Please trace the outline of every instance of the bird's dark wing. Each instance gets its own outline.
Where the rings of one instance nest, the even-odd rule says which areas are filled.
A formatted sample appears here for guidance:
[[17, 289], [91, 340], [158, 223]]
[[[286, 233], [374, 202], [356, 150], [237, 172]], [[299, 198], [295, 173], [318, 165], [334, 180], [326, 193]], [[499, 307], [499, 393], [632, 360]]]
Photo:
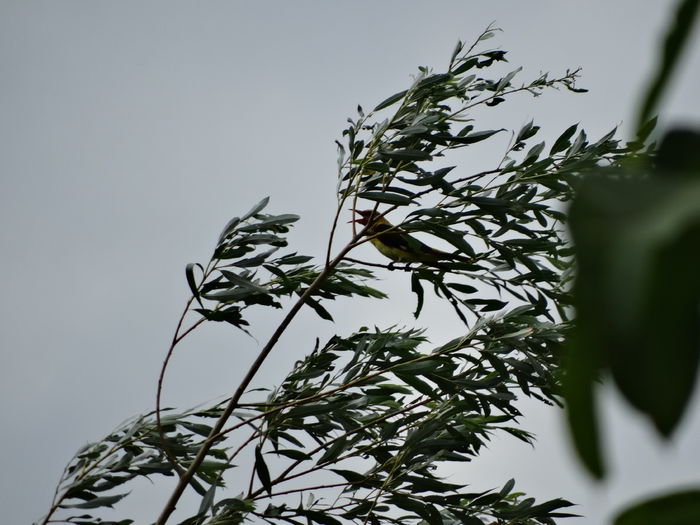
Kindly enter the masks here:
[[386, 245], [391, 248], [401, 250], [410, 250], [414, 246], [408, 241], [412, 240], [421, 243], [416, 239], [409, 239], [408, 235], [388, 224], [377, 224], [373, 226], [371, 233], [375, 235]]

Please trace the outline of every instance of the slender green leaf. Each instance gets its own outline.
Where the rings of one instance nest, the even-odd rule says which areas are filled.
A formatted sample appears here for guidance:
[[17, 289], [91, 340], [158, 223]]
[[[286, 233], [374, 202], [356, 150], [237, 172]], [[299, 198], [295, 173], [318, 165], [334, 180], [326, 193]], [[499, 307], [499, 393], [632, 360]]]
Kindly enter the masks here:
[[343, 478], [350, 483], [358, 483], [363, 481], [367, 478], [363, 475], [353, 471], [341, 469], [331, 469], [331, 471], [337, 474]]
[[578, 124], [574, 124], [565, 130], [557, 139], [551, 148], [549, 154], [553, 155], [562, 151], [566, 150], [570, 145], [570, 140], [571, 138], [578, 128]]
[[505, 131], [505, 129], [500, 129], [496, 130], [488, 130], [471, 133], [465, 136], [458, 137], [454, 137], [450, 140], [463, 144], [471, 144], [475, 143], [480, 142], [487, 139], [500, 132]]
[[203, 273], [204, 271], [202, 265], [198, 263], [188, 263], [186, 266], [186, 279], [193, 296], [197, 301], [203, 309], [203, 305], [201, 301], [199, 292], [194, 274], [194, 268], [198, 266]]
[[399, 205], [407, 205], [413, 203], [411, 197], [396, 193], [390, 193], [382, 191], [366, 191], [364, 192], [358, 193], [358, 197], [376, 202]]
[[279, 226], [289, 224], [298, 221], [300, 217], [294, 214], [286, 214], [280, 215], [266, 217], [254, 223], [244, 226], [238, 228], [238, 231], [243, 232], [254, 232], [268, 229], [272, 226]]
[[412, 292], [416, 294], [417, 299], [416, 304], [416, 309], [413, 314], [414, 318], [418, 318], [423, 306], [424, 296], [424, 291], [422, 285], [420, 281], [419, 273], [415, 272], [412, 272], [411, 277], [411, 288]]
[[405, 97], [407, 90], [404, 90], [389, 97], [380, 103], [375, 107], [373, 111], [379, 111], [388, 107], [392, 105]]
[[310, 307], [324, 320], [333, 321], [332, 315], [316, 300], [309, 297], [306, 301], [306, 304]]
[[266, 492], [270, 495], [272, 490], [271, 478], [270, 475], [269, 470], [265, 462], [259, 444], [255, 449], [255, 470], [262, 485]]
[[240, 218], [241, 222], [246, 220], [251, 217], [257, 214], [265, 208], [269, 204], [270, 197], [265, 197], [254, 206], [246, 213]]
[[508, 86], [513, 78], [522, 70], [522, 67], [518, 67], [516, 70], [512, 71], [500, 80], [495, 90], [496, 92], [500, 92]]
[[429, 153], [421, 150], [395, 149], [384, 149], [380, 151], [382, 156], [391, 159], [407, 161], [411, 162], [420, 161], [431, 160], [433, 156]]
[[94, 508], [108, 507], [112, 508], [114, 504], [120, 501], [128, 495], [127, 493], [117, 495], [96, 497], [88, 500], [82, 503], [74, 504], [61, 504], [60, 507], [64, 508], [89, 509]]

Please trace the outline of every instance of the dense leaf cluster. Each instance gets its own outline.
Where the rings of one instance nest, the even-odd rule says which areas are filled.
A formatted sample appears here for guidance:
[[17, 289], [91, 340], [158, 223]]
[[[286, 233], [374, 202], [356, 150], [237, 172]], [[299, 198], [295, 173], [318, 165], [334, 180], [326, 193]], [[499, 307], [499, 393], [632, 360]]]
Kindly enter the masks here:
[[[314, 499], [314, 506], [274, 505], [275, 519], [307, 518], [322, 523], [346, 520], [401, 523], [412, 520], [406, 515], [396, 515], [397, 508], [429, 523], [457, 522], [480, 523], [487, 517], [522, 520], [536, 518], [548, 523], [555, 510], [568, 504], [559, 500], [537, 506], [511, 492], [512, 485], [500, 492], [465, 493], [462, 486], [446, 482], [436, 475], [436, 467], [442, 463], [471, 461], [494, 432], [505, 431], [529, 443], [532, 436], [517, 427], [516, 390], [522, 390], [549, 401], [556, 400], [556, 381], [551, 373], [551, 364], [557, 361], [562, 338], [553, 325], [539, 323], [525, 308], [504, 317], [483, 322], [464, 336], [425, 353], [421, 346], [425, 339], [416, 330], [363, 330], [347, 338], [336, 337], [310, 354], [269, 398], [259, 446], [267, 450], [267, 457], [276, 457], [277, 469], [268, 468], [264, 455], [257, 457], [260, 486], [250, 497], [266, 499], [268, 495], [302, 492], [293, 482], [312, 473], [331, 472], [338, 476], [315, 488], [314, 495], [335, 490], [337, 496]], [[309, 511], [323, 512], [324, 520], [308, 515]]]
[[[435, 468], [443, 463], [472, 461], [494, 432], [505, 432], [530, 443], [533, 436], [517, 427], [516, 391], [523, 391], [548, 402], [557, 402], [557, 382], [551, 367], [559, 358], [561, 335], [552, 323], [539, 323], [525, 307], [504, 316], [482, 322], [462, 337], [426, 352], [424, 335], [415, 330], [364, 330], [345, 338], [336, 336], [310, 353], [264, 401], [256, 401], [252, 392], [234, 415], [238, 422], [224, 433], [238, 436], [242, 445], [235, 450], [213, 447], [192, 485], [204, 498], [198, 514], [182, 523], [239, 523], [246, 517], [258, 516], [270, 522], [296, 523], [298, 519], [320, 524], [349, 522], [402, 523], [424, 520], [430, 523], [486, 523], [485, 518], [515, 520], [519, 523], [551, 523], [569, 503], [560, 499], [538, 504], [514, 490], [512, 480], [500, 490], [465, 491], [465, 486], [441, 480]], [[163, 447], [182, 465], [189, 462], [212, 429], [208, 422], [222, 411], [217, 407], [207, 410], [164, 415], [160, 420], [167, 443], [161, 442], [153, 415], [132, 420], [101, 441], [79, 452], [66, 471], [60, 490], [65, 491], [59, 508], [91, 509], [112, 506], [127, 494], [116, 490], [133, 478], [174, 473]], [[215, 495], [224, 485], [223, 474], [247, 448], [253, 454], [255, 482], [251, 479], [247, 493], [215, 501]], [[110, 523], [83, 514], [67, 520], [75, 524]], [[290, 497], [311, 493], [301, 501]], [[216, 443], [224, 443], [225, 435], [219, 435]], [[317, 481], [309, 487], [308, 477]]]
[[[465, 323], [469, 314], [497, 311], [512, 303], [529, 304], [551, 319], [550, 307], [554, 305], [563, 319], [570, 302], [567, 285], [570, 275], [572, 250], [562, 227], [565, 217], [561, 204], [570, 200], [583, 173], [599, 165], [614, 166], [635, 151], [630, 145], [621, 148], [612, 131], [593, 143], [577, 125], [569, 126], [547, 149], [544, 141], [532, 144], [540, 129], [532, 120], [513, 133], [505, 156], [494, 163], [493, 169], [471, 174], [455, 166], [434, 167], [453, 150], [470, 147], [507, 130], [477, 129], [474, 114], [481, 107], [505, 103], [508, 97], [521, 92], [538, 95], [546, 88], [562, 87], [579, 93], [575, 85], [577, 70], [554, 80], [545, 75], [517, 87], [513, 83], [520, 68], [490, 79], [482, 77], [480, 70], [505, 61], [505, 51], [473, 52], [458, 44], [446, 73], [434, 73], [423, 67], [411, 87], [388, 98], [367, 115], [359, 108], [359, 115], [343, 133], [347, 144], [339, 144], [339, 195], [341, 203], [350, 202], [353, 209], [377, 208], [384, 215], [397, 209], [404, 217], [397, 227], [407, 232], [421, 232], [439, 239], [471, 261], [443, 263], [438, 267], [423, 266], [412, 269], [412, 287], [417, 296], [416, 316], [421, 312], [424, 298], [423, 282], [432, 286], [436, 293], [448, 299]], [[381, 118], [387, 108], [395, 108], [390, 116]]]
[[[509, 97], [521, 93], [539, 95], [544, 89], [562, 87], [576, 92], [574, 71], [554, 80], [545, 75], [519, 86], [513, 84], [519, 69], [485, 79], [487, 70], [505, 62], [504, 50], [475, 50], [491, 33], [486, 31], [470, 49], [459, 43], [444, 74], [422, 69], [410, 88], [391, 96], [366, 115], [359, 107], [359, 117], [343, 132], [346, 144], [340, 144], [337, 222], [343, 207], [401, 213], [400, 229], [408, 234], [430, 235], [460, 254], [458, 262], [406, 266], [419, 314], [425, 301], [425, 283], [450, 303], [465, 325], [463, 336], [430, 349], [420, 330], [363, 328], [345, 337], [337, 336], [310, 352], [266, 398], [250, 382], [300, 308], [310, 306], [322, 319], [332, 319], [327, 302], [339, 296], [381, 298], [385, 295], [370, 285], [375, 275], [364, 266], [385, 266], [351, 259], [347, 256], [368, 237], [356, 229], [345, 246], [332, 255], [335, 227], [323, 265], [295, 252], [278, 255], [297, 216], [264, 214], [267, 198], [225, 226], [208, 265], [189, 264], [185, 272], [192, 296], [180, 321], [161, 374], [156, 415], [138, 419], [80, 453], [68, 468], [45, 523], [60, 509], [110, 507], [126, 495], [118, 489], [133, 478], [178, 474], [178, 484], [157, 523], [166, 522], [185, 487], [199, 492], [201, 504], [182, 525], [232, 525], [253, 519], [268, 523], [337, 525], [341, 523], [551, 524], [570, 503], [557, 499], [539, 504], [514, 489], [512, 479], [499, 490], [446, 482], [440, 475], [445, 464], [471, 462], [494, 433], [503, 432], [530, 443], [533, 437], [518, 426], [517, 397], [522, 394], [558, 405], [561, 349], [568, 326], [573, 252], [563, 229], [562, 203], [570, 200], [585, 170], [602, 165], [615, 166], [638, 150], [640, 145], [620, 146], [611, 133], [593, 142], [574, 124], [549, 145], [533, 141], [540, 129], [533, 121], [512, 132], [506, 155], [485, 172], [473, 173], [437, 162], [451, 152], [508, 135], [506, 129], [478, 129], [473, 112], [505, 103]], [[207, 321], [226, 322], [248, 332], [247, 310], [252, 307], [286, 309], [286, 316], [228, 399], [212, 408], [174, 416], [160, 408], [161, 383], [174, 348], [187, 334]], [[64, 520], [81, 525], [104, 523], [99, 516], [86, 514]], [[186, 325], [192, 311], [196, 320]]]
[[[661, 437], [668, 439], [679, 427], [697, 387], [698, 367], [700, 363], [700, 287], [698, 246], [700, 242], [700, 129], [695, 126], [671, 127], [662, 138], [658, 150], [651, 146], [640, 158], [621, 166], [598, 170], [580, 186], [570, 212], [571, 229], [577, 249], [578, 273], [574, 287], [577, 325], [568, 342], [564, 386], [569, 424], [578, 455], [591, 474], [601, 479], [607, 474], [600, 429], [601, 424], [595, 394], [602, 377], [609, 377], [630, 405], [649, 420]], [[670, 83], [682, 52], [689, 43], [700, 7], [699, 0], [679, 0], [666, 32], [658, 64], [638, 110], [638, 140], [629, 147], [641, 149], [657, 121], [652, 112]], [[645, 501], [639, 501], [620, 512], [614, 521], [615, 525], [640, 525], [651, 523], [686, 525], [700, 523], [700, 490], [686, 486], [658, 493]]]
[[[208, 320], [227, 322], [241, 329], [249, 324], [243, 316], [243, 311], [253, 305], [281, 308], [280, 298], [293, 295], [301, 296], [321, 274], [322, 268], [307, 264], [313, 257], [290, 253], [280, 257], [271, 257], [278, 249], [287, 246], [286, 234], [291, 225], [300, 218], [294, 214], [270, 215], [260, 213], [269, 202], [269, 198], [265, 198], [244, 215], [231, 220], [221, 233], [218, 245], [206, 270], [201, 265], [189, 264], [187, 268], [187, 278], [194, 297], [198, 300], [201, 308], [195, 309]], [[332, 320], [332, 316], [320, 303], [320, 299], [333, 299], [340, 296], [385, 297], [383, 293], [365, 284], [364, 281], [373, 277], [371, 271], [340, 263], [324, 279], [305, 303], [312, 308], [324, 319]], [[204, 272], [201, 283], [197, 283], [194, 272], [196, 266]], [[212, 301], [214, 306], [206, 308], [201, 299]]]
[[[128, 525], [135, 520], [106, 521], [90, 514], [74, 514], [82, 511], [112, 507], [129, 494], [123, 486], [137, 478], [150, 478], [157, 475], [173, 476], [175, 472], [168, 458], [168, 454], [184, 465], [193, 458], [211, 429], [207, 422], [219, 415], [221, 409], [213, 408], [175, 413], [170, 410], [160, 418], [160, 430], [154, 412], [133, 418], [125, 422], [100, 441], [86, 445], [80, 449], [66, 467], [56, 490], [56, 496], [51, 512], [55, 512], [59, 509], [68, 509], [71, 514], [63, 518], [62, 522], [83, 525], [98, 523], [102, 525]], [[221, 484], [221, 473], [230, 467], [225, 449], [214, 445], [210, 450], [208, 460], [197, 473], [197, 479], [192, 481], [192, 487], [204, 497], [207, 491], [202, 484], [209, 485]], [[165, 435], [165, 444], [161, 434]], [[222, 441], [216, 440], [217, 446]]]

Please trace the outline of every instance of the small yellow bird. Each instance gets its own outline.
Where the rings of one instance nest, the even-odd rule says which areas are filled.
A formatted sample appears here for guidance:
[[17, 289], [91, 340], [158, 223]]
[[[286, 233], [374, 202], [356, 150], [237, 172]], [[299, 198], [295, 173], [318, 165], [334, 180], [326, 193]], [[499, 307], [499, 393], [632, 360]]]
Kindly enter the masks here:
[[434, 264], [441, 262], [472, 262], [468, 258], [432, 248], [407, 233], [403, 230], [393, 225], [385, 218], [368, 210], [355, 210], [361, 217], [355, 220], [360, 224], [367, 227], [365, 234], [378, 251], [394, 262]]

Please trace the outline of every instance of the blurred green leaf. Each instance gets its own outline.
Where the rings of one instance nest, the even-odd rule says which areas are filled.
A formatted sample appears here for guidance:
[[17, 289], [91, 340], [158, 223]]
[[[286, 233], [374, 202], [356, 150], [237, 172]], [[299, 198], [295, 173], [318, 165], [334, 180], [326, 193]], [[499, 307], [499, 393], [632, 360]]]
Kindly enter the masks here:
[[568, 339], [568, 352], [567, 359], [564, 363], [566, 371], [563, 381], [563, 392], [566, 402], [566, 413], [568, 426], [572, 437], [574, 448], [585, 467], [596, 479], [602, 479], [606, 474], [606, 467], [602, 449], [594, 387], [599, 376], [601, 355], [582, 333], [578, 333]]
[[700, 489], [692, 489], [669, 494], [653, 498], [630, 506], [615, 517], [613, 525], [648, 525], [652, 524], [675, 525], [697, 525], [700, 521]]
[[662, 96], [664, 90], [672, 78], [675, 67], [681, 57], [684, 48], [692, 33], [700, 1], [696, 0], [681, 0], [677, 5], [674, 21], [669, 28], [663, 45], [662, 56], [654, 77], [648, 86], [646, 94], [640, 108], [637, 127], [641, 128], [642, 124], [649, 119], [653, 110]]
[[582, 186], [570, 212], [572, 231], [577, 248], [579, 271], [575, 287], [579, 337], [591, 359], [609, 366], [622, 393], [635, 407], [650, 417], [661, 434], [669, 436], [678, 423], [692, 392], [699, 359], [698, 305], [700, 300], [700, 251], [696, 250], [700, 243], [700, 178], [674, 179], [660, 175], [649, 179], [590, 178]]

